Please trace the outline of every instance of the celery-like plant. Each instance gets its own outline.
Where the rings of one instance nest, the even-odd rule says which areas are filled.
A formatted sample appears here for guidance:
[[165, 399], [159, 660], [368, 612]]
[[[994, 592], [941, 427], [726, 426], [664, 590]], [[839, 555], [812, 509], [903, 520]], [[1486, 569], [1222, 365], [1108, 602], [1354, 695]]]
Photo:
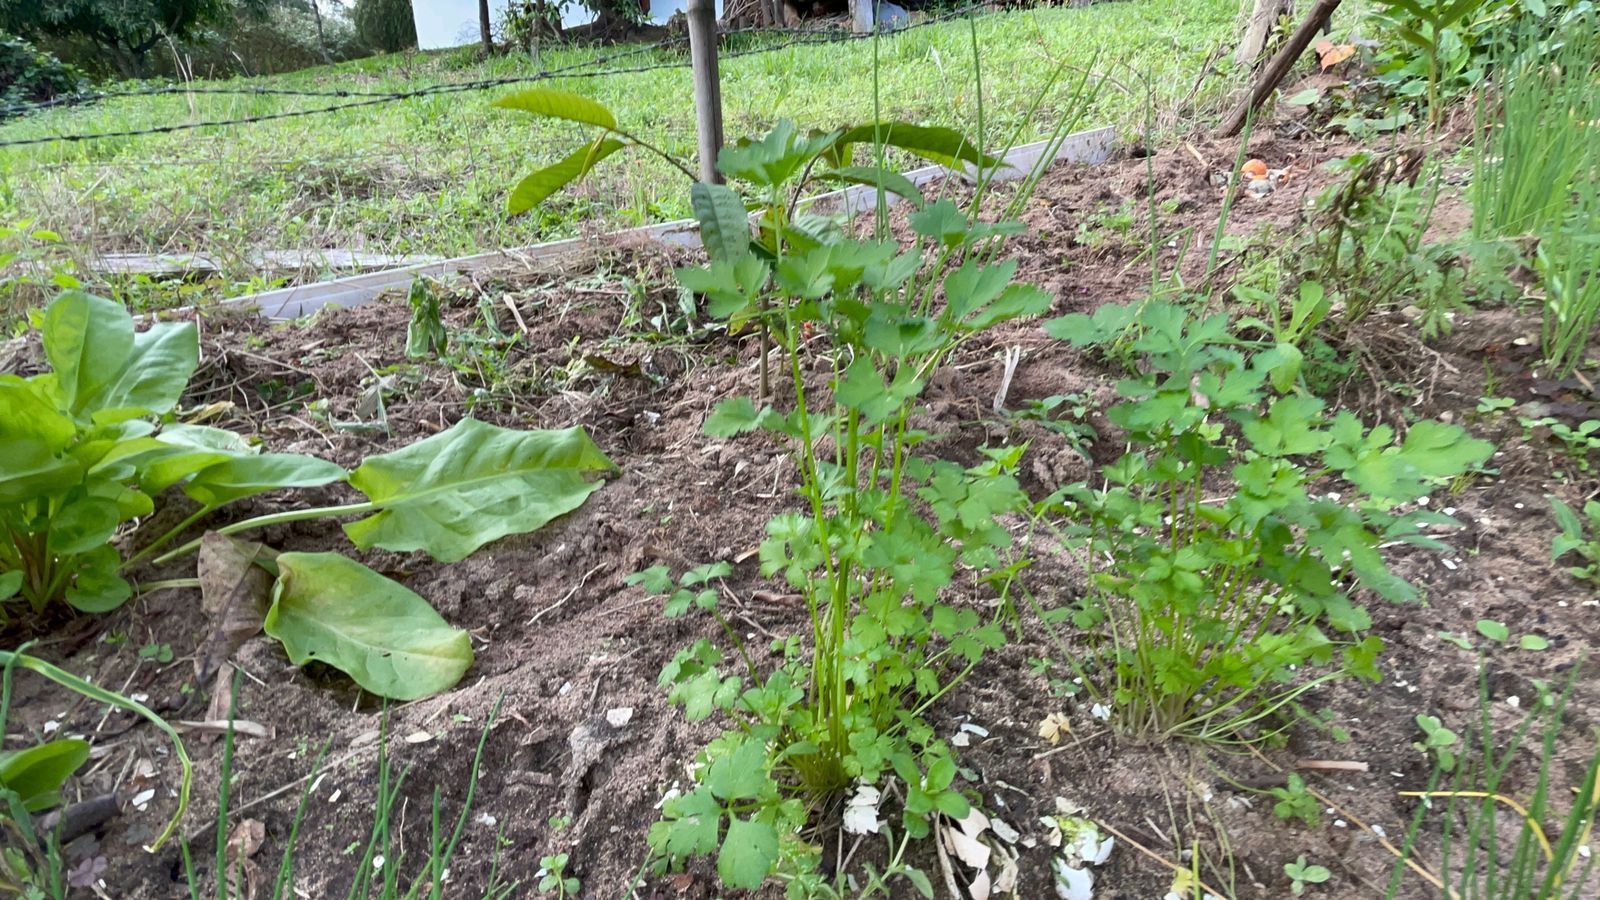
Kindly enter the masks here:
[[[1419, 421], [1399, 440], [1387, 425], [1368, 429], [1350, 412], [1327, 415], [1322, 400], [1298, 394], [1273, 395], [1272, 375], [1286, 359], [1278, 348], [1252, 354], [1231, 337], [1225, 315], [1194, 319], [1181, 307], [1156, 301], [1051, 320], [1046, 331], [1084, 347], [1115, 340], [1138, 315], [1143, 332], [1131, 348], [1148, 360], [1146, 373], [1118, 385], [1125, 400], [1107, 412], [1126, 431], [1133, 449], [1104, 470], [1104, 486], [1071, 485], [1039, 506], [1040, 517], [1090, 574], [1088, 591], [1070, 617], [1097, 641], [1100, 652], [1082, 667], [1086, 685], [1096, 701], [1110, 706], [1118, 728], [1155, 738], [1181, 734], [1222, 741], [1262, 734], [1262, 723], [1314, 684], [1347, 674], [1377, 679], [1374, 659], [1382, 647], [1366, 611], [1350, 597], [1357, 587], [1397, 602], [1415, 598], [1416, 590], [1388, 569], [1379, 547], [1396, 541], [1439, 549], [1422, 527], [1454, 522], [1425, 508], [1401, 513], [1399, 505], [1425, 496], [1433, 486], [1485, 461], [1493, 447], [1452, 425]], [[1318, 493], [1318, 485], [1330, 478], [1343, 481], [1336, 491]]]
[[[1012, 283], [1016, 261], [992, 262], [999, 238], [1017, 226], [976, 222], [948, 199], [922, 205], [910, 216], [918, 247], [846, 238], [824, 219], [799, 221], [780, 212], [813, 163], [848, 134], [819, 139], [782, 124], [766, 137], [723, 152], [722, 171], [768, 199], [770, 211], [753, 238], [741, 204], [727, 187], [696, 185], [696, 202], [712, 263], [678, 273], [683, 284], [706, 297], [713, 314], [733, 322], [765, 321], [788, 365], [785, 402], [771, 406], [740, 397], [719, 403], [704, 426], [716, 438], [763, 431], [787, 445], [800, 473], [802, 509], [773, 518], [759, 552], [763, 574], [782, 578], [805, 599], [811, 634], [778, 642], [785, 659], [775, 671], [761, 672], [736, 628], [726, 628], [736, 661], [730, 666], [723, 649], [704, 639], [679, 654], [662, 674], [662, 684], [693, 719], [723, 711], [740, 724], [707, 747], [698, 784], [663, 807], [663, 821], [651, 830], [651, 845], [667, 867], [695, 854], [718, 853], [718, 871], [729, 886], [754, 887], [775, 868], [803, 878], [817, 852], [793, 837], [807, 816], [803, 800], [895, 774], [905, 786], [904, 832], [924, 836], [934, 813], [963, 816], [969, 805], [953, 785], [956, 766], [921, 714], [1004, 638], [998, 625], [944, 598], [959, 570], [1004, 585], [1012, 538], [996, 519], [1027, 504], [1013, 473], [1020, 449], [991, 450], [973, 467], [917, 457], [916, 446], [928, 437], [909, 421], [928, 380], [961, 343], [1001, 322], [1047, 310], [1050, 297], [1034, 287]], [[718, 592], [707, 583], [728, 573], [725, 565], [698, 568], [675, 579], [661, 566], [634, 577], [649, 590], [668, 595], [668, 615], [700, 609], [720, 618]], [[832, 371], [825, 387], [809, 382], [817, 362]], [[822, 359], [807, 363], [807, 335], [817, 335]]]

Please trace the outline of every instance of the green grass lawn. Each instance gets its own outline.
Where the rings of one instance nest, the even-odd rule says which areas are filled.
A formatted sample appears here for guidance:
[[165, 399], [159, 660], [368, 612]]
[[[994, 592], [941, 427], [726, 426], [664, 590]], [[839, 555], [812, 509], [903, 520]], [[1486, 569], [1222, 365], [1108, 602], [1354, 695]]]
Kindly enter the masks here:
[[[321, 115], [169, 134], [0, 149], [0, 223], [27, 220], [60, 233], [72, 250], [143, 252], [201, 251], [228, 259], [259, 249], [337, 248], [456, 255], [687, 215], [687, 186], [681, 174], [644, 154], [610, 160], [584, 188], [553, 198], [544, 209], [514, 220], [503, 213], [507, 190], [523, 174], [568, 152], [587, 130], [490, 108], [489, 102], [514, 86], [418, 98]], [[976, 21], [991, 145], [1014, 132], [1059, 63], [1105, 76], [1084, 124], [1141, 128], [1149, 111], [1144, 81], [1154, 93], [1154, 111], [1165, 121], [1184, 104], [1205, 104], [1233, 85], [1229, 78], [1212, 78], [1195, 94], [1196, 80], [1213, 50], [1230, 39], [1238, 0], [1132, 0], [1076, 9], [1052, 8], [985, 15]], [[728, 139], [762, 130], [782, 116], [810, 128], [870, 121], [873, 108], [873, 41], [865, 40], [817, 46], [796, 46], [724, 60], [722, 74]], [[969, 25], [957, 20], [886, 37], [878, 43], [880, 99], [885, 117], [975, 130], [976, 108]], [[322, 98], [180, 95], [119, 99], [83, 108], [42, 113], [0, 127], [0, 139], [117, 130], [264, 114], [340, 102]], [[694, 126], [690, 71], [684, 68], [547, 82], [606, 102], [625, 126], [677, 156], [693, 158]], [[533, 61], [521, 55], [480, 62], [468, 51], [378, 57], [248, 83], [283, 88], [394, 90], [539, 72]], [[547, 50], [541, 62], [548, 69], [592, 61], [617, 47]], [[1059, 87], [1020, 139], [1047, 134], [1068, 93]], [[686, 59], [686, 51], [657, 51], [611, 63], [618, 67]]]

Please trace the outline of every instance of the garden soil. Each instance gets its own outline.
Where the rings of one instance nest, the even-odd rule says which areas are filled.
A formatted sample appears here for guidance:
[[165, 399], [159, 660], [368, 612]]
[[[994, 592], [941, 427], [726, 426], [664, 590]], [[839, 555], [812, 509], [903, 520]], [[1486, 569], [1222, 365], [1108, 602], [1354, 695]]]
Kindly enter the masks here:
[[[598, 246], [592, 257], [557, 269], [508, 271], [444, 286], [453, 346], [486, 348], [451, 365], [406, 359], [407, 306], [398, 299], [279, 325], [222, 311], [200, 316], [204, 361], [186, 403], [280, 451], [315, 453], [346, 465], [438, 432], [468, 414], [513, 428], [583, 425], [621, 470], [579, 510], [532, 534], [503, 539], [458, 564], [437, 564], [418, 554], [357, 554], [430, 600], [448, 621], [471, 632], [477, 662], [453, 691], [387, 709], [334, 671], [291, 667], [277, 644], [258, 636], [238, 651], [237, 716], [265, 729], [236, 741], [229, 822], [259, 821], [258, 896], [266, 896], [303, 794], [307, 797], [293, 867], [298, 897], [344, 897], [369, 840], [381, 744], [405, 780], [391, 824], [406, 852], [381, 861], [407, 881], [425, 856], [436, 797], [448, 832], [471, 797], [444, 896], [481, 897], [492, 871], [519, 896], [535, 896], [541, 857], [565, 852], [582, 897], [704, 898], [745, 896], [720, 887], [707, 860], [666, 876], [648, 872], [646, 833], [717, 723], [688, 723], [655, 682], [666, 661], [715, 626], [693, 618], [672, 619], [624, 577], [647, 566], [733, 560], [723, 608], [756, 645], [805, 631], [806, 610], [784, 585], [760, 578], [753, 555], [769, 516], [794, 506], [795, 469], [769, 437], [706, 438], [700, 425], [716, 401], [756, 390], [757, 337], [687, 329], [671, 270], [694, 256], [659, 248]], [[1349, 733], [1347, 742], [1305, 723], [1257, 752], [1172, 742], [1147, 746], [1116, 737], [1032, 663], [1062, 653], [1026, 605], [1008, 643], [930, 711], [942, 736], [967, 736], [957, 752], [968, 794], [1019, 831], [1020, 898], [1054, 897], [1042, 818], [1068, 803], [1120, 835], [1095, 887], [1100, 900], [1160, 898], [1196, 853], [1203, 882], [1229, 898], [1287, 898], [1284, 864], [1303, 854], [1334, 872], [1312, 897], [1381, 897], [1408, 823], [1431, 771], [1414, 717], [1437, 714], [1466, 734], [1477, 715], [1478, 656], [1441, 639], [1440, 631], [1473, 638], [1480, 618], [1549, 639], [1544, 653], [1487, 646], [1484, 684], [1496, 724], [1509, 727], [1535, 698], [1534, 678], [1559, 683], [1597, 639], [1597, 601], [1550, 562], [1550, 492], [1577, 504], [1594, 483], [1540, 433], [1526, 439], [1512, 417], [1477, 417], [1478, 398], [1490, 392], [1579, 417], [1599, 399], [1580, 382], [1552, 387], [1528, 376], [1538, 320], [1501, 311], [1460, 315], [1450, 336], [1424, 346], [1406, 316], [1387, 313], [1345, 338], [1357, 365], [1338, 402], [1396, 426], [1428, 415], [1457, 420], [1500, 446], [1488, 474], [1433, 496], [1465, 526], [1443, 537], [1448, 553], [1393, 550], [1395, 568], [1422, 588], [1424, 602], [1399, 608], [1367, 597], [1385, 651], [1380, 684], [1344, 682], [1313, 689], [1303, 703]], [[1154, 202], [1161, 274], [1201, 288], [1238, 143], [1194, 139], [1096, 168], [1062, 166], [1048, 173], [1021, 211], [1020, 276], [1052, 291], [1057, 315], [1149, 295], [1149, 203]], [[1124, 450], [1102, 410], [1114, 401], [1115, 372], [1023, 322], [1006, 325], [970, 344], [928, 391], [918, 425], [940, 436], [929, 452], [970, 463], [981, 446], [1026, 443], [1023, 483], [1036, 497], [1085, 477]], [[118, 793], [122, 813], [69, 848], [70, 864], [95, 878], [101, 897], [187, 897], [177, 844], [142, 851], [174, 808], [179, 768], [158, 732], [137, 720], [19, 677], [11, 730], [88, 735], [97, 745], [81, 794]], [[184, 693], [206, 625], [196, 590], [148, 593], [112, 615], [51, 622], [35, 652], [182, 720], [205, 719], [209, 692]], [[1235, 198], [1218, 258], [1227, 267], [1247, 240], [1280, 241], [1306, 227], [1309, 201], [1338, 177], [1323, 166], [1355, 148], [1259, 133], [1246, 151], [1291, 174], [1272, 195]], [[182, 827], [203, 878], [213, 877], [221, 740], [189, 731], [197, 788]], [[1003, 405], [1013, 411], [1051, 395], [1082, 394], [1100, 437], [1080, 450], [1039, 424], [994, 412], [1008, 347], [1022, 352]], [[1265, 790], [1297, 770], [1323, 798], [1317, 827], [1277, 820]], [[1079, 570], [1048, 556], [1026, 572], [1025, 585], [1046, 609], [1070, 603], [1082, 588]], [[352, 550], [334, 522], [270, 527], [256, 538], [284, 550]], [[852, 866], [883, 859], [882, 842], [841, 840], [836, 807], [814, 813], [827, 865], [854, 851]], [[260, 496], [234, 516], [351, 499], [345, 488]], [[1567, 716], [1578, 736], [1596, 722], [1596, 680], [1578, 679]], [[946, 874], [929, 841], [912, 852], [944, 897]], [[1039, 723], [1054, 712], [1069, 715], [1072, 729], [1059, 744], [1040, 738]], [[1579, 779], [1587, 747], [1562, 748], [1557, 780]], [[187, 514], [173, 507], [126, 539], [134, 547]], [[957, 600], [993, 612], [996, 598], [968, 583]], [[486, 316], [515, 341], [499, 356], [482, 323]], [[1400, 896], [1435, 896], [1418, 876], [1406, 875]], [[145, 579], [190, 576], [180, 565], [137, 573]], [[1531, 760], [1520, 760], [1511, 781], [1526, 796]], [[1130, 211], [1132, 227], [1088, 225]], [[955, 861], [948, 876], [964, 884], [973, 874]], [[1441, 215], [1461, 215], [1447, 194]]]

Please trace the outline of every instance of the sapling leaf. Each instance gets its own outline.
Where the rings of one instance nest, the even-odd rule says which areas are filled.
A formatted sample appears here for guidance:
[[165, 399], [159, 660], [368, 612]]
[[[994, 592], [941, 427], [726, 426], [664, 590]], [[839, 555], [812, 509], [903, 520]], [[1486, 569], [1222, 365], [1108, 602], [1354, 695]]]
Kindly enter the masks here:
[[1546, 649], [1550, 646], [1548, 640], [1539, 635], [1533, 634], [1525, 634], [1520, 637], [1519, 641], [1519, 645], [1521, 649], [1532, 651], [1541, 651]]
[[366, 458], [349, 476], [349, 481], [381, 511], [343, 527], [352, 541], [363, 550], [375, 547], [401, 552], [422, 550], [444, 563], [460, 560], [484, 545], [505, 535], [529, 532], [578, 507], [604, 483], [599, 478], [617, 470], [580, 426], [559, 430], [515, 431], [464, 418], [446, 431], [396, 451]]
[[0, 601], [8, 600], [20, 591], [23, 581], [23, 573], [20, 569], [0, 573]]
[[832, 179], [847, 183], [877, 188], [881, 186], [881, 190], [897, 195], [910, 202], [919, 210], [924, 204], [924, 199], [921, 191], [912, 181], [900, 173], [869, 166], [843, 166], [829, 171], [819, 177], [826, 179]]
[[611, 111], [601, 103], [581, 95], [548, 88], [535, 88], [520, 91], [497, 99], [490, 105], [495, 107], [523, 111], [540, 116], [599, 126], [609, 131], [616, 131], [617, 123]]
[[283, 553], [276, 558], [279, 574], [263, 627], [267, 633], [282, 642], [293, 664], [303, 665], [316, 660], [345, 672], [361, 687], [377, 695], [398, 700], [413, 700], [454, 687], [474, 660], [468, 633], [448, 625], [421, 595], [338, 553]]
[[651, 845], [672, 858], [701, 854], [708, 854], [717, 848], [723, 807], [707, 788], [698, 788], [690, 793], [670, 799], [663, 804], [663, 821], [653, 824], [650, 830]]
[[983, 153], [976, 144], [954, 129], [940, 126], [922, 126], [899, 122], [858, 125], [846, 131], [837, 138], [837, 146], [842, 149], [854, 144], [873, 144], [879, 141], [886, 145], [896, 147], [933, 162], [954, 168], [958, 162], [966, 162], [985, 170], [1003, 165], [1003, 159]]
[[690, 200], [696, 219], [700, 222], [701, 241], [713, 261], [736, 263], [750, 254], [750, 226], [748, 214], [742, 201], [733, 190], [724, 185], [697, 182], [691, 189]]
[[515, 186], [508, 200], [507, 212], [514, 216], [528, 211], [568, 185], [581, 180], [601, 161], [629, 145], [614, 139], [602, 137], [590, 144], [586, 144], [557, 162], [528, 174]]
[[721, 800], [728, 801], [759, 798], [773, 789], [773, 783], [767, 771], [767, 751], [762, 742], [754, 739], [745, 739], [727, 753], [718, 757], [711, 765], [706, 776], [705, 784]]

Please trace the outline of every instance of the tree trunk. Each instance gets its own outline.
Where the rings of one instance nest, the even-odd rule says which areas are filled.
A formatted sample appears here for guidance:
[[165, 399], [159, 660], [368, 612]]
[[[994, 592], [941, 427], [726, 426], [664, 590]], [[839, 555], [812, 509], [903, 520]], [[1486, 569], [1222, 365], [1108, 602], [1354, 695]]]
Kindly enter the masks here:
[[1256, 65], [1264, 50], [1273, 26], [1281, 16], [1288, 13], [1292, 7], [1292, 0], [1254, 0], [1254, 8], [1241, 41], [1236, 50], [1235, 61], [1242, 68], [1252, 68]]
[[324, 63], [331, 63], [332, 59], [327, 46], [323, 22], [317, 0], [310, 0], [310, 6], [313, 13], [318, 39], [318, 44]]
[[478, 8], [481, 46], [483, 54], [487, 57], [493, 54], [494, 48], [492, 33], [492, 24], [489, 0], [478, 0]]
[[1253, 109], [1269, 97], [1290, 70], [1298, 58], [1310, 45], [1317, 31], [1324, 27], [1342, 0], [1317, 0], [1315, 5], [1283, 46], [1265, 67], [1248, 92], [1227, 115], [1217, 130], [1217, 136], [1230, 137], [1238, 133]]

